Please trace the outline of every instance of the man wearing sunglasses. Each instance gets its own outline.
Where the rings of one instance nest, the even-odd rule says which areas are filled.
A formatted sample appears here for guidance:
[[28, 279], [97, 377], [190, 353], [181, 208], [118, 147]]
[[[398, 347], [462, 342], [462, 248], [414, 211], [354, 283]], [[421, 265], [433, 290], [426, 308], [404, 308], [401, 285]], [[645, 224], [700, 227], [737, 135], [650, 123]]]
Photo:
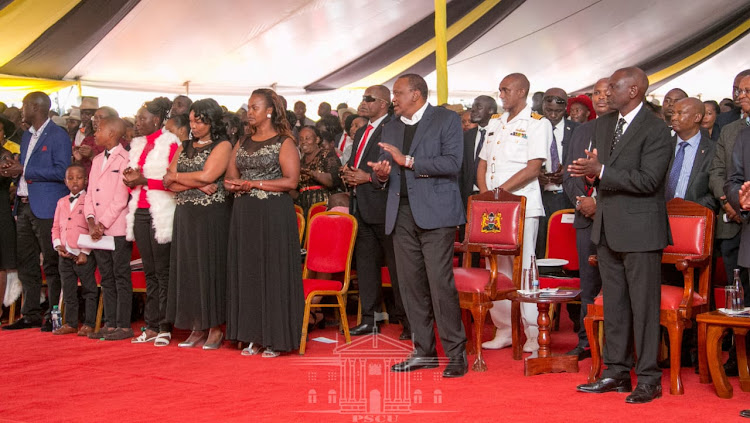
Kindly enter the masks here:
[[358, 229], [355, 250], [359, 287], [359, 294], [362, 307], [362, 317], [361, 324], [349, 330], [352, 336], [375, 334], [379, 332], [375, 313], [379, 311], [382, 303], [381, 282], [381, 267], [387, 265], [393, 289], [394, 307], [390, 309], [390, 321], [399, 320], [404, 328], [399, 339], [410, 340], [411, 334], [402, 303], [399, 288], [392, 237], [385, 232], [385, 221], [387, 194], [385, 190], [375, 188], [371, 182], [371, 168], [367, 162], [376, 162], [380, 154], [380, 142], [384, 125], [392, 119], [388, 112], [390, 101], [390, 90], [381, 84], [367, 88], [358, 109], [358, 115], [369, 119], [368, 124], [357, 131], [354, 138], [351, 157], [342, 169], [342, 180], [351, 188], [350, 203], [350, 212], [357, 219]]
[[573, 208], [572, 204], [563, 192], [562, 179], [562, 164], [566, 161], [572, 132], [579, 125], [565, 117], [568, 97], [566, 92], [560, 88], [550, 88], [544, 94], [542, 105], [543, 115], [553, 126], [553, 135], [548, 152], [548, 156], [538, 181], [542, 187], [542, 199], [545, 215], [539, 219], [539, 228], [536, 246], [536, 257], [544, 257], [546, 249], [548, 217], [558, 210]]

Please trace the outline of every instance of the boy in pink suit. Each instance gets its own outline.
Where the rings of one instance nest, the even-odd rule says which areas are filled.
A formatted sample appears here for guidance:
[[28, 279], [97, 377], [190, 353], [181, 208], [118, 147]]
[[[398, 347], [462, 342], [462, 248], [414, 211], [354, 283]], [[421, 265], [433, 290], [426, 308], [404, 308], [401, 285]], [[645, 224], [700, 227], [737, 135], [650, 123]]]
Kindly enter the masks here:
[[89, 232], [93, 240], [99, 240], [103, 236], [114, 236], [115, 251], [103, 250], [93, 250], [101, 277], [106, 323], [99, 332], [90, 334], [89, 338], [111, 340], [122, 340], [134, 337], [130, 324], [132, 301], [132, 287], [130, 262], [133, 245], [125, 239], [127, 207], [129, 196], [128, 188], [122, 183], [124, 169], [128, 167], [129, 153], [118, 143], [125, 131], [125, 126], [122, 120], [116, 117], [108, 117], [100, 120], [95, 136], [97, 144], [104, 148], [103, 152], [94, 157], [89, 176], [88, 192], [84, 209], [88, 224]]
[[[59, 273], [61, 277], [64, 302], [66, 307], [65, 322], [63, 326], [53, 332], [54, 336], [76, 333], [80, 336], [85, 336], [94, 330], [97, 307], [97, 286], [95, 276], [95, 261], [89, 257], [90, 250], [78, 246], [79, 235], [89, 233], [84, 211], [86, 193], [83, 189], [86, 185], [85, 168], [79, 164], [72, 164], [66, 169], [65, 183], [71, 193], [60, 199], [57, 204], [52, 229], [52, 235], [53, 245], [60, 257], [58, 264]], [[84, 325], [78, 331], [78, 300], [77, 289], [79, 278], [81, 282], [82, 294], [85, 305], [85, 312]]]

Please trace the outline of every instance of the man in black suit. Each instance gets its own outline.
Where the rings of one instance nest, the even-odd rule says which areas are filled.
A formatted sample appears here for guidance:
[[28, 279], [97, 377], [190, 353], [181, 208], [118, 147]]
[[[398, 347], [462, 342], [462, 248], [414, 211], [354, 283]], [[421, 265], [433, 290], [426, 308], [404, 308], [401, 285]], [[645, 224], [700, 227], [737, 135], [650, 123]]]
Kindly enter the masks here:
[[[566, 162], [571, 136], [574, 130], [579, 124], [565, 118], [566, 108], [568, 97], [566, 92], [559, 88], [550, 88], [544, 93], [542, 108], [544, 116], [552, 124], [553, 132], [553, 139], [550, 145], [549, 154], [542, 172], [539, 176], [539, 182], [542, 189], [542, 202], [544, 207], [545, 215], [540, 217], [536, 246], [536, 254], [538, 258], [545, 257], [547, 236], [547, 227], [549, 218], [554, 212], [564, 209], [573, 208], [573, 205], [564, 193], [562, 183], [563, 179], [562, 172], [562, 165]], [[578, 316], [570, 316], [575, 322]]]
[[674, 104], [671, 122], [675, 135], [672, 141], [673, 155], [668, 172], [666, 191], [667, 202], [673, 198], [680, 198], [700, 204], [714, 211], [718, 208], [717, 202], [709, 188], [709, 168], [715, 152], [713, 141], [700, 131], [700, 125], [706, 108], [699, 99], [690, 97], [678, 101]]
[[387, 193], [380, 189], [375, 189], [370, 181], [371, 169], [367, 163], [377, 161], [381, 150], [378, 144], [381, 140], [382, 128], [389, 121], [388, 110], [390, 103], [390, 90], [381, 84], [367, 88], [358, 111], [359, 115], [369, 119], [368, 125], [357, 131], [353, 143], [352, 154], [347, 163], [342, 169], [342, 180], [352, 188], [350, 199], [350, 211], [358, 221], [358, 231], [355, 247], [359, 292], [362, 309], [362, 319], [361, 324], [351, 329], [350, 334], [354, 336], [378, 333], [375, 316], [382, 302], [381, 287], [381, 267], [385, 261], [388, 267], [393, 289], [395, 304], [392, 310], [392, 319], [402, 322], [403, 331], [399, 339], [410, 339], [410, 331], [401, 300], [395, 262], [392, 237], [385, 234], [385, 206], [387, 199]]
[[625, 68], [617, 71], [610, 77], [607, 93], [609, 107], [616, 111], [597, 120], [594, 135], [594, 152], [586, 151], [587, 158], [575, 159], [568, 169], [573, 177], [594, 177], [598, 190], [597, 210], [592, 229], [592, 240], [596, 245], [603, 284], [604, 306], [604, 323], [607, 342], [604, 352], [604, 362], [608, 367], [597, 382], [577, 386], [579, 392], [631, 392], [630, 371], [634, 364], [633, 339], [638, 360], [635, 366], [638, 382], [636, 389], [626, 398], [626, 403], [645, 403], [661, 396], [661, 372], [657, 363], [660, 330], [661, 264], [662, 251], [671, 241], [665, 198], [665, 181], [672, 154], [669, 128], [643, 105], [649, 79], [640, 68]]
[[[593, 219], [597, 210], [596, 199], [596, 191], [593, 185], [584, 178], [571, 177], [567, 169], [574, 159], [585, 157], [584, 151], [592, 149], [593, 139], [596, 120], [592, 120], [578, 126], [573, 132], [564, 166], [563, 179], [563, 188], [570, 201], [575, 204], [576, 211], [573, 225], [576, 230], [576, 243], [579, 261], [579, 273], [581, 289], [581, 297], [580, 313], [577, 333], [579, 338], [577, 346], [566, 354], [577, 356], [580, 361], [591, 356], [589, 345], [583, 321], [587, 312], [587, 305], [593, 303], [594, 299], [600, 292], [602, 283], [598, 268], [590, 265], [588, 261], [589, 255], [596, 255], [596, 247], [591, 241], [591, 234]], [[592, 101], [596, 113], [599, 118], [611, 112], [606, 100], [606, 92], [608, 85], [608, 78], [601, 78], [594, 86]]]
[[669, 90], [665, 96], [662, 106], [662, 111], [664, 118], [665, 123], [671, 128], [671, 122], [672, 116], [674, 112], [674, 106], [676, 103], [678, 101], [688, 97], [687, 93], [680, 88], [674, 88]]
[[471, 110], [471, 122], [477, 124], [477, 127], [464, 132], [464, 142], [463, 159], [460, 177], [459, 178], [461, 196], [465, 209], [468, 202], [468, 196], [480, 193], [476, 181], [476, 172], [478, 161], [478, 157], [484, 144], [486, 136], [486, 128], [492, 115], [497, 114], [497, 102], [491, 96], [481, 95], [474, 100]]
[[393, 233], [400, 289], [413, 334], [414, 353], [406, 360], [391, 367], [393, 372], [407, 372], [438, 367], [434, 325], [436, 322], [443, 349], [449, 360], [442, 377], [462, 377], [468, 370], [465, 347], [466, 340], [455, 282], [452, 271], [453, 249], [456, 227], [465, 223], [465, 212], [462, 206], [458, 183], [463, 151], [461, 121], [456, 113], [427, 103], [428, 88], [423, 78], [415, 74], [407, 74], [398, 78], [393, 87], [394, 118], [383, 127], [380, 162], [367, 163], [373, 168], [372, 180], [387, 186], [386, 219], [385, 223], [386, 233]]

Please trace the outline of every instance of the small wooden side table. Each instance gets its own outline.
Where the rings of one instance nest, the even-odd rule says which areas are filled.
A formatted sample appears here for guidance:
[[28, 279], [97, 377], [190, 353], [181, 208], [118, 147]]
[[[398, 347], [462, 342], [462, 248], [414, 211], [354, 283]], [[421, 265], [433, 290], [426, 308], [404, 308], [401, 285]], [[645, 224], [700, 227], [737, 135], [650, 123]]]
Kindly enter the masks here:
[[552, 354], [550, 347], [551, 342], [549, 310], [551, 304], [565, 303], [576, 299], [581, 291], [579, 290], [564, 290], [566, 295], [551, 296], [534, 295], [534, 296], [523, 294], [519, 292], [512, 300], [521, 302], [532, 303], [536, 303], [538, 310], [538, 317], [537, 321], [539, 329], [538, 339], [539, 349], [537, 357], [529, 357], [525, 359], [524, 366], [525, 377], [544, 373], [567, 372], [577, 373], [579, 369], [577, 356], [571, 355]]
[[733, 389], [727, 378], [721, 359], [721, 349], [722, 339], [729, 328], [733, 329], [737, 354], [739, 376], [741, 391], [750, 392], [750, 372], [748, 368], [745, 339], [750, 326], [750, 317], [735, 317], [724, 314], [718, 311], [712, 311], [700, 314], [696, 318], [698, 329], [699, 364], [700, 378], [700, 383], [710, 383], [712, 379], [718, 397], [729, 399], [733, 396]]

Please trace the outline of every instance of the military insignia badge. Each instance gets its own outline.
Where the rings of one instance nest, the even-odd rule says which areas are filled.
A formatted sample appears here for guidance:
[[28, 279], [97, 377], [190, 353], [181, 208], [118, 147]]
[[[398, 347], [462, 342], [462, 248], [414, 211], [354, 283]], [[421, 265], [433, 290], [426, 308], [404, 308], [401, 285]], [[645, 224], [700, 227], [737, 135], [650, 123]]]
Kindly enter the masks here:
[[488, 212], [484, 212], [482, 215], [482, 223], [480, 231], [483, 233], [497, 233], [501, 232], [501, 221], [502, 217], [500, 213]]

